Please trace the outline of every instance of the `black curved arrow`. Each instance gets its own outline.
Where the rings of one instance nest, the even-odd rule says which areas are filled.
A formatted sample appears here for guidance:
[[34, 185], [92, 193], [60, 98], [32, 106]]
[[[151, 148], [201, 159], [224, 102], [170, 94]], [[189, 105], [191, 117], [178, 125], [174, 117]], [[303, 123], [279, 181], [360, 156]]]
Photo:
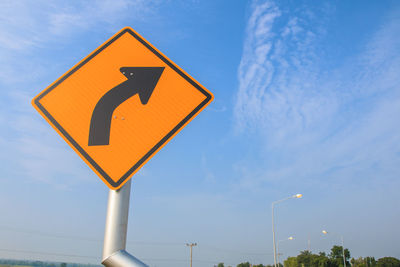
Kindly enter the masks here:
[[110, 90], [99, 100], [95, 107], [91, 117], [88, 146], [109, 145], [110, 130], [112, 115], [115, 109], [122, 103], [136, 94], [138, 94], [141, 102], [143, 105], [147, 104], [158, 81], [165, 67], [122, 67], [120, 69], [121, 73], [127, 77], [128, 79]]

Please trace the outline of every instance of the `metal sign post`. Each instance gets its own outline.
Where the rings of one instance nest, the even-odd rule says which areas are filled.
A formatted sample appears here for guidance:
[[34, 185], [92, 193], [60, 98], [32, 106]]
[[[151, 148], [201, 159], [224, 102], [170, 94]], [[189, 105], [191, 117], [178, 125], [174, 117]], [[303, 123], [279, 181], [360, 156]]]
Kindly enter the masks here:
[[118, 190], [110, 190], [109, 193], [107, 213], [105, 231], [103, 253], [102, 264], [108, 267], [148, 267], [147, 265], [125, 251], [126, 247], [127, 229], [129, 210], [129, 205], [131, 186], [131, 181], [129, 180], [125, 185]]

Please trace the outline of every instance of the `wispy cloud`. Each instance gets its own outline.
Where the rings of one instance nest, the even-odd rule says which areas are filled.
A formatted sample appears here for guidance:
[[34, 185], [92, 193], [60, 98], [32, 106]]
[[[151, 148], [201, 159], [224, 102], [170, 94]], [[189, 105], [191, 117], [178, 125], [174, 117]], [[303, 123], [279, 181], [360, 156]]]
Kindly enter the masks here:
[[264, 181], [310, 181], [323, 183], [322, 179], [338, 180], [337, 178], [357, 181], [362, 177], [373, 182], [376, 176], [386, 175], [384, 181], [380, 180], [381, 184], [393, 182], [400, 172], [394, 167], [400, 165], [400, 128], [396, 118], [400, 118], [400, 54], [399, 48], [400, 36], [398, 15], [387, 16], [386, 23], [375, 32], [370, 34], [369, 40], [361, 50], [333, 63], [323, 61], [329, 60], [328, 53], [335, 54], [335, 47], [325, 44], [331, 37], [326, 29], [329, 23], [324, 17], [331, 12], [329, 6], [321, 6], [316, 15], [314, 9], [289, 10], [272, 1], [252, 1], [243, 53], [238, 72], [239, 85], [234, 112], [236, 130], [242, 134], [247, 131], [258, 132], [263, 137], [257, 141], [263, 144], [261, 149], [265, 155], [274, 155], [274, 159], [268, 158], [262, 168], [254, 171], [240, 182], [245, 186], [257, 186]]
[[119, 27], [118, 23], [124, 20], [128, 15], [135, 20], [141, 20], [150, 14], [154, 12], [157, 1], [151, 1], [135, 0], [131, 1], [125, 0], [117, 0], [115, 1], [105, 0], [74, 2], [64, 2], [54, 3], [40, 0], [34, 2], [24, 1], [2, 1], [0, 4], [0, 19], [2, 22], [0, 25], [0, 47], [15, 50], [28, 49], [46, 42], [50, 39], [59, 38], [59, 36], [69, 34], [75, 34], [80, 31], [99, 25], [106, 26]]
[[157, 12], [158, 0], [151, 1], [135, 0], [131, 1], [125, 0], [119, 0], [113, 1], [107, 0], [68, 2], [60, 2], [56, 3], [40, 0], [34, 2], [22, 0], [23, 1], [1, 1], [0, 6], [0, 57], [3, 63], [0, 67], [0, 83], [13, 84], [20, 80], [18, 73], [23, 72], [28, 75], [32, 72], [37, 72], [32, 62], [35, 58], [35, 51], [46, 46], [59, 46], [71, 38], [91, 29], [94, 31], [106, 31], [112, 33], [125, 26], [124, 21], [129, 17], [131, 21], [141, 21]]
[[[238, 130], [256, 125], [264, 127], [278, 126], [282, 124], [284, 116], [290, 116], [296, 124], [301, 124], [303, 110], [314, 109], [316, 102], [320, 102], [320, 97], [317, 93], [316, 88], [312, 88], [311, 84], [315, 78], [316, 58], [315, 51], [316, 45], [314, 44], [316, 37], [320, 30], [309, 26], [313, 23], [299, 14], [292, 15], [285, 13], [272, 1], [253, 1], [252, 10], [246, 31], [246, 37], [243, 54], [239, 69], [239, 88], [235, 110], [235, 114], [237, 121]], [[300, 83], [301, 78], [307, 76], [307, 83]], [[295, 106], [291, 103], [302, 103], [302, 106]]]

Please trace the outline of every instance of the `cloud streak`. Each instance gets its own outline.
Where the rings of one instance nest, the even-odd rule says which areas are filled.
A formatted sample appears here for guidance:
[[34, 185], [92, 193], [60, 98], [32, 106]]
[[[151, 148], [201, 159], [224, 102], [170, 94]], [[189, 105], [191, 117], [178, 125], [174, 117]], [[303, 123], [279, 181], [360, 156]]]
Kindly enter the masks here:
[[400, 127], [396, 120], [400, 115], [400, 79], [397, 74], [400, 70], [398, 17], [392, 14], [376, 32], [370, 34], [369, 40], [360, 53], [354, 53], [341, 61], [326, 63], [328, 53], [335, 53], [335, 46], [326, 47], [326, 42], [330, 37], [327, 31], [330, 21], [322, 19], [331, 11], [328, 6], [321, 6], [317, 12], [306, 7], [300, 11], [288, 10], [271, 1], [252, 1], [242, 57], [238, 72], [239, 87], [234, 110], [235, 126], [238, 133], [253, 132], [259, 133], [261, 137], [258, 141], [266, 158], [262, 167], [244, 176], [240, 183], [244, 186], [258, 187], [260, 183], [277, 181], [291, 183], [295, 180], [307, 181], [311, 183], [325, 183], [321, 180], [340, 183], [340, 179], [356, 182], [362, 177], [374, 185], [377, 181], [375, 176], [385, 176], [380, 184], [391, 184], [400, 173], [396, 167], [400, 162]]
[[88, 1], [78, 2], [51, 3], [41, 0], [33, 2], [32, 1], [2, 1], [0, 4], [0, 19], [2, 22], [0, 28], [0, 48], [13, 50], [32, 49], [32, 48], [64, 35], [76, 34], [80, 31], [86, 30], [92, 27], [97, 27], [101, 25], [107, 27], [116, 27], [117, 24], [122, 22], [128, 15], [136, 20], [141, 20], [150, 14], [154, 12], [157, 1], [150, 1], [136, 0], [132, 1], [122, 0], [113, 1], [107, 0]]

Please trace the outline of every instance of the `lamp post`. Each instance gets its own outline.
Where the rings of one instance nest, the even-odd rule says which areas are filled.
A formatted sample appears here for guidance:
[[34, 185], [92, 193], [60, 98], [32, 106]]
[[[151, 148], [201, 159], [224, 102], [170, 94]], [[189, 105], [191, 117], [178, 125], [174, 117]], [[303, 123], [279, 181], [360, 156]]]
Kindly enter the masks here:
[[294, 198], [301, 198], [302, 196], [302, 194], [295, 194], [297, 195], [293, 195], [284, 199], [283, 199], [276, 201], [272, 202], [272, 206], [271, 204], [272, 210], [272, 225], [273, 239], [273, 243], [274, 261], [274, 266], [277, 267], [277, 256], [276, 249], [275, 234], [274, 217], [274, 206], [279, 203], [284, 201], [287, 200]]
[[197, 246], [197, 243], [188, 243], [185, 245], [190, 247], [190, 267], [192, 267], [192, 250], [193, 246]]
[[342, 245], [342, 251], [343, 259], [344, 267], [346, 267], [346, 260], [345, 255], [344, 244], [344, 240], [343, 235], [337, 233], [331, 232], [327, 232], [326, 230], [322, 230], [322, 233], [326, 235], [329, 233], [332, 233], [337, 235], [340, 236]]
[[278, 240], [277, 245], [277, 261], [278, 265], [280, 261], [279, 258], [279, 254], [280, 256], [279, 251], [279, 243], [284, 241], [293, 240], [294, 238], [295, 237], [291, 236], [289, 238], [281, 240]]

